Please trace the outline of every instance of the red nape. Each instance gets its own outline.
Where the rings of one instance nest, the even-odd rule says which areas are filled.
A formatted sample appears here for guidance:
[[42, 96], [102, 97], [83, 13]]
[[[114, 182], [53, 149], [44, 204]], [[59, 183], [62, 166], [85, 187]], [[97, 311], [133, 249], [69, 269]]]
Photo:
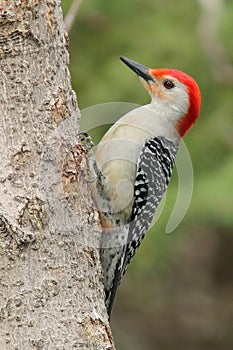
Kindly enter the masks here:
[[201, 100], [201, 95], [199, 87], [195, 80], [187, 74], [179, 70], [173, 69], [168, 69], [150, 69], [150, 73], [156, 77], [169, 76], [173, 77], [179, 80], [183, 84], [187, 87], [187, 90], [189, 95], [189, 99], [190, 103], [189, 108], [187, 115], [181, 118], [177, 125], [177, 129], [181, 137], [183, 137], [198, 117], [200, 112]]

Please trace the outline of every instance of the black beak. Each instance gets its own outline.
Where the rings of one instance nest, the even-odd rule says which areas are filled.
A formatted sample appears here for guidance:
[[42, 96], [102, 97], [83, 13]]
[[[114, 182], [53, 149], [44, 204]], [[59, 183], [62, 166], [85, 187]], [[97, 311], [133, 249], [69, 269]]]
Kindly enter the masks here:
[[131, 69], [139, 76], [143, 78], [144, 80], [149, 81], [155, 81], [153, 77], [149, 74], [149, 69], [146, 67], [128, 58], [121, 56], [120, 59]]

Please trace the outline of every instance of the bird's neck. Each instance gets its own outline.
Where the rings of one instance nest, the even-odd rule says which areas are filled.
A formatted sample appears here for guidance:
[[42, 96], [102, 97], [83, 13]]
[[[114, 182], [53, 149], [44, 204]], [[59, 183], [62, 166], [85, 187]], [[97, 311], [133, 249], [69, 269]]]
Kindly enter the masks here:
[[153, 132], [156, 136], [163, 136], [169, 139], [175, 143], [179, 143], [180, 139], [180, 136], [178, 131], [176, 127], [177, 120], [178, 118], [178, 114], [176, 110], [171, 108], [170, 106], [166, 105], [163, 108], [160, 103], [153, 101], [149, 104], [144, 106], [144, 108], [152, 113], [154, 121], [153, 125], [151, 125]]

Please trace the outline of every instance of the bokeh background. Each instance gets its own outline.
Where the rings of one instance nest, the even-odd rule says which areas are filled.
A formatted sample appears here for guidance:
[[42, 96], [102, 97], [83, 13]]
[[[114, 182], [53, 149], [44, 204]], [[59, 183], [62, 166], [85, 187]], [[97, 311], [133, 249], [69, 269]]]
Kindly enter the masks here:
[[[80, 109], [106, 102], [128, 102], [140, 104], [148, 103], [148, 96], [134, 74], [120, 62], [119, 56], [123, 55], [151, 67], [171, 67], [183, 70], [193, 76], [199, 82], [203, 99], [201, 115], [196, 124], [184, 139], [192, 159], [195, 177], [192, 200], [188, 212], [179, 227], [171, 234], [165, 234], [165, 227], [176, 199], [177, 183], [175, 172], [169, 190], [165, 208], [159, 220], [147, 235], [129, 268], [118, 291], [112, 317], [112, 327], [117, 348], [123, 350], [169, 350], [218, 350], [233, 350], [233, 168], [233, 0], [227, 0], [88, 0], [82, 1], [70, 33], [71, 70], [73, 87], [77, 94]], [[61, 0], [65, 16], [73, 0]]]

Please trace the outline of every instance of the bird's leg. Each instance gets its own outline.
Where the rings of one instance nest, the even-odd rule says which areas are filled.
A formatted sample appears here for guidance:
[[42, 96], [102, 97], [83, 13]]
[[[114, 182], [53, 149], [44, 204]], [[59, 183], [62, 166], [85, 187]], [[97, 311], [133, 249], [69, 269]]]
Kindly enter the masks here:
[[92, 176], [88, 179], [85, 180], [90, 183], [95, 182], [97, 179], [100, 183], [104, 181], [104, 177], [100, 170], [99, 169], [96, 162], [95, 156], [92, 149], [94, 145], [94, 143], [92, 140], [90, 135], [86, 132], [80, 132], [78, 135], [80, 141], [82, 145], [87, 151], [87, 156], [88, 162], [89, 172], [91, 175]]
[[83, 147], [86, 149], [87, 153], [88, 166], [89, 170], [90, 178], [85, 180], [90, 183], [94, 183], [94, 186], [92, 186], [92, 193], [94, 201], [97, 207], [100, 214], [100, 219], [103, 227], [107, 227], [108, 225], [107, 223], [109, 214], [111, 213], [111, 203], [108, 192], [109, 184], [107, 179], [98, 167], [95, 156], [92, 149], [94, 144], [90, 136], [87, 132], [79, 132], [79, 139]]

